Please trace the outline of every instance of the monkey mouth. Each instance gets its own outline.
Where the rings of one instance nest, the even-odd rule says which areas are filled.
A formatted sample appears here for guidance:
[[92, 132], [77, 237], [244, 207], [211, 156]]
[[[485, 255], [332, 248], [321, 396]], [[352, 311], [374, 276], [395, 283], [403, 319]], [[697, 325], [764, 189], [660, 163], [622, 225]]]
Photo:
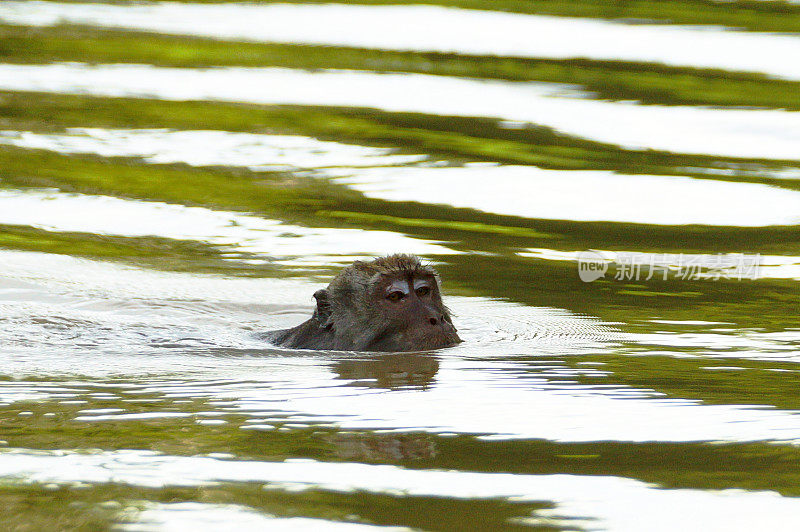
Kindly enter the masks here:
[[387, 330], [376, 336], [364, 350], [370, 351], [395, 352], [428, 351], [453, 346], [462, 342], [452, 325], [450, 328], [427, 331], [423, 333], [414, 330], [402, 332]]
[[444, 337], [440, 336], [418, 343], [415, 350], [425, 351], [438, 349], [455, 346], [463, 341], [456, 335]]
[[415, 338], [411, 343], [415, 344], [419, 350], [429, 350], [450, 347], [462, 342], [460, 338], [457, 334], [454, 328], [450, 330], [440, 330], [421, 335]]

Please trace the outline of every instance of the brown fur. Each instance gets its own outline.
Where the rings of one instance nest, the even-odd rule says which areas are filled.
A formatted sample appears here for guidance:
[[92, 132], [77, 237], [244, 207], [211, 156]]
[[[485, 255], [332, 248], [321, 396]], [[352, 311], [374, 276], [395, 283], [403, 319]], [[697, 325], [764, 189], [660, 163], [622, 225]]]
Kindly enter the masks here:
[[[311, 319], [294, 328], [270, 333], [269, 338], [278, 345], [294, 348], [352, 350], [405, 351], [431, 349], [460, 342], [452, 323], [449, 311], [441, 301], [439, 276], [433, 268], [423, 264], [413, 255], [398, 254], [376, 259], [369, 262], [357, 261], [340, 272], [325, 289], [315, 292], [317, 306]], [[413, 307], [385, 304], [383, 289], [388, 280], [432, 279], [433, 285], [429, 298]], [[433, 318], [439, 327], [429, 327], [425, 324]]]

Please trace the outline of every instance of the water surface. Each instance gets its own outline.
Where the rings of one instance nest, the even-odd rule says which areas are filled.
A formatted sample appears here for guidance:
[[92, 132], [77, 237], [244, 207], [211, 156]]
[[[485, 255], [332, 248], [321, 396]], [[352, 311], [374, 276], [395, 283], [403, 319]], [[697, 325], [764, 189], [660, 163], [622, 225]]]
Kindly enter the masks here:
[[685, 153], [768, 159], [797, 159], [797, 146], [800, 141], [800, 119], [796, 113], [773, 110], [725, 110], [685, 107], [644, 106], [580, 98], [583, 94], [566, 87], [551, 84], [519, 83], [451, 78], [437, 76], [346, 71], [308, 71], [270, 68], [172, 69], [130, 64], [104, 65], [67, 64], [28, 65], [0, 64], [0, 90], [37, 91], [119, 97], [155, 98], [170, 100], [211, 100], [271, 104], [374, 108], [395, 112], [426, 113], [436, 115], [496, 118], [551, 127], [563, 133], [637, 149], [653, 149]]
[[341, 4], [200, 4], [169, 2], [118, 5], [97, 3], [77, 4], [32, 1], [24, 2], [8, 1], [0, 9], [0, 21], [27, 25], [52, 25], [65, 22], [184, 35], [196, 35], [224, 39], [280, 42], [485, 55], [558, 58], [585, 58], [653, 62], [693, 67], [756, 72], [792, 79], [800, 79], [800, 67], [788, 58], [800, 58], [800, 39], [792, 35], [735, 32], [719, 27], [694, 27], [662, 25], [643, 25], [587, 19], [528, 15], [416, 5], [365, 6]]
[[[730, 29], [720, 11], [676, 1], [672, 14], [694, 26], [610, 17], [599, 19], [503, 13], [508, 4], [483, 3], [478, 10], [408, 5], [185, 3], [104, 4], [31, 1], [0, 4], [0, 499], [7, 528], [53, 530], [611, 530], [791, 530], [799, 508], [800, 340], [797, 311], [800, 252], [800, 137], [797, 34], [773, 34], [790, 19], [770, 19], [771, 8], [745, 21], [740, 3], [729, 5], [742, 24]], [[394, 252], [417, 253], [437, 268], [463, 344], [434, 352], [364, 353], [282, 349], [262, 341], [260, 332], [297, 325], [313, 312], [313, 294], [346, 264]], [[588, 249], [608, 270], [593, 282], [582, 282], [578, 265]], [[754, 276], [735, 266], [713, 267], [743, 256], [758, 258]], [[664, 266], [633, 274], [630, 261]], [[685, 264], [707, 265], [685, 276]]]

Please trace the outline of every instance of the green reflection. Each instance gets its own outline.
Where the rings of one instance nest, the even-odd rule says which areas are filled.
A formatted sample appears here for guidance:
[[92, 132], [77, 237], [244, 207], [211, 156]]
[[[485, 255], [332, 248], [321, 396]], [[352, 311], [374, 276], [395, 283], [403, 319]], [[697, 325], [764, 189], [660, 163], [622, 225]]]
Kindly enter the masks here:
[[717, 156], [678, 154], [654, 150], [634, 150], [559, 133], [550, 128], [536, 125], [510, 129], [496, 119], [429, 115], [417, 113], [397, 113], [366, 109], [302, 106], [273, 106], [212, 102], [172, 102], [132, 98], [109, 98], [68, 95], [0, 91], [0, 128], [13, 130], [58, 131], [72, 127], [129, 128], [155, 128], [234, 131], [304, 135], [346, 143], [394, 148], [403, 153], [426, 154], [433, 160], [444, 160], [454, 164], [473, 161], [534, 165], [544, 168], [582, 170], [613, 170], [629, 174], [677, 175], [729, 181], [763, 182], [787, 188], [800, 189], [800, 181], [773, 177], [775, 171], [800, 167], [800, 161], [733, 158]]
[[[3, 432], [9, 448], [42, 449], [148, 449], [168, 455], [187, 456], [228, 453], [235, 459], [277, 461], [294, 458], [308, 458], [329, 462], [354, 462], [395, 465], [418, 470], [446, 470], [544, 475], [564, 473], [576, 475], [625, 477], [674, 489], [718, 489], [775, 490], [785, 496], [800, 496], [800, 451], [796, 446], [763, 442], [746, 443], [702, 442], [618, 442], [612, 441], [575, 443], [540, 440], [487, 440], [471, 435], [439, 436], [435, 434], [403, 432], [342, 431], [333, 427], [312, 424], [307, 428], [287, 428], [283, 430], [243, 430], [245, 416], [226, 415], [226, 425], [198, 425], [192, 417], [118, 421], [76, 421], [77, 410], [65, 405], [49, 403], [20, 403], [0, 409], [0, 420], [8, 430]], [[132, 413], [173, 411], [207, 412], [213, 407], [199, 400], [189, 404], [177, 404], [163, 398], [161, 402], [143, 408], [119, 401], [92, 399], [81, 408], [123, 408]], [[251, 504], [236, 497], [236, 489], [220, 488], [221, 493], [228, 492], [229, 502]], [[272, 425], [282, 427], [282, 422], [273, 420]], [[20, 416], [25, 410], [33, 415]], [[70, 496], [80, 498], [78, 491]]]
[[564, 83], [589, 91], [604, 99], [619, 100], [637, 100], [647, 104], [684, 105], [746, 106], [800, 110], [800, 82], [772, 78], [766, 75], [732, 72], [724, 70], [666, 66], [656, 63], [579, 59], [534, 59], [423, 52], [381, 51], [348, 47], [253, 43], [108, 30], [69, 25], [42, 28], [0, 25], [0, 61], [12, 63], [41, 63], [67, 61], [98, 63], [132, 63], [174, 67], [212, 67], [217, 66], [276, 67], [403, 72], [460, 77]]
[[[146, 164], [139, 159], [74, 156], [1, 146], [0, 183], [8, 187], [37, 187], [245, 212], [301, 225], [385, 230], [442, 242], [463, 254], [436, 258], [448, 293], [481, 296], [601, 317], [628, 333], [658, 334], [663, 343], [640, 341], [599, 348], [592, 353], [549, 360], [537, 353], [497, 358], [521, 374], [536, 373], [543, 360], [575, 371], [574, 377], [558, 377], [561, 386], [609, 385], [660, 392], [667, 398], [758, 408], [800, 410], [792, 338], [753, 346], [735, 342], [771, 332], [797, 331], [798, 288], [796, 280], [728, 281], [580, 281], [575, 263], [521, 257], [528, 247], [576, 252], [585, 249], [682, 253], [753, 252], [800, 256], [800, 227], [751, 228], [653, 225], [528, 219], [436, 205], [374, 200], [341, 186], [300, 173]], [[136, 396], [153, 402], [135, 403], [91, 396], [124, 381], [88, 383], [80, 405], [45, 401], [0, 405], [0, 437], [8, 447], [61, 450], [146, 449], [181, 456], [227, 452], [236, 458], [267, 461], [294, 458], [397, 465], [405, 468], [533, 474], [605, 475], [636, 479], [666, 488], [774, 490], [785, 496], [800, 496], [800, 455], [795, 444], [781, 443], [488, 441], [475, 435], [442, 435], [414, 432], [344, 431], [329, 423], [290, 428], [291, 417], [269, 421], [274, 430], [256, 429], [246, 416], [197, 397], [182, 403], [156, 393]], [[753, 182], [800, 191], [800, 181], [776, 178], [776, 171], [800, 168], [800, 160], [780, 161], [640, 151], [569, 136], [535, 124], [515, 130], [496, 120], [339, 108], [164, 101], [0, 91], [0, 129], [59, 133], [70, 127], [196, 129], [303, 135], [346, 143], [388, 147], [449, 165], [483, 161], [571, 170], [590, 169]], [[668, 105], [753, 106], [800, 111], [800, 83], [750, 74], [619, 61], [521, 59], [274, 44], [242, 43], [68, 26], [33, 28], [0, 25], [0, 60], [13, 63], [82, 62], [128, 62], [177, 67], [264, 66], [391, 71], [488, 79], [566, 83], [605, 99]], [[267, 490], [256, 484], [222, 484], [210, 487], [149, 489], [118, 485], [71, 487], [23, 485], [4, 478], [0, 490], [3, 525], [13, 530], [105, 530], [147, 502], [195, 501], [212, 504], [238, 504], [278, 516], [300, 516], [441, 530], [492, 530], [522, 528], [513, 521], [552, 505], [501, 500], [461, 500], [386, 494]], [[220, 246], [154, 237], [118, 237], [0, 225], [0, 248], [63, 254], [182, 271], [254, 276], [329, 275], [329, 268], [271, 267], [268, 255], [251, 255]], [[663, 1], [423, 0], [418, 3], [530, 13], [722, 25], [760, 31], [800, 31], [800, 6], [779, 2], [688, 0]], [[440, 358], [412, 354], [395, 357], [325, 360], [339, 383], [383, 394], [425, 393], [441, 383]], [[128, 413], [188, 413], [189, 417], [134, 420], [79, 421], [81, 409], [119, 408]], [[724, 322], [719, 325], [674, 325], [652, 320]], [[605, 376], [577, 372], [586, 362], [603, 371]], [[681, 334], [696, 335], [693, 344], [668, 343]], [[212, 416], [228, 422], [217, 426], [197, 423]], [[60, 383], [33, 375], [41, 388]], [[386, 0], [360, 0], [351, 3], [397, 3]]]
[[[702, 0], [539, 0], [415, 0], [414, 4], [447, 6], [468, 9], [479, 9], [520, 13], [607, 19], [630, 19], [649, 20], [678, 24], [723, 25], [757, 31], [770, 31], [789, 32], [800, 31], [800, 7], [784, 0], [734, 0], [730, 1]], [[408, 3], [397, 0], [356, 0], [347, 3], [369, 5], [394, 5]], [[327, 0], [260, 0], [261, 3], [331, 3]], [[232, 0], [176, 0], [188, 3], [228, 3]], [[92, 2], [95, 0], [65, 0], [74, 3]], [[109, 3], [125, 3], [125, 0], [113, 0]]]
[[280, 275], [280, 271], [262, 259], [257, 266], [246, 261], [256, 260], [255, 256], [241, 252], [235, 256], [223, 247], [200, 242], [154, 237], [124, 237], [75, 232], [54, 232], [28, 226], [8, 225], [0, 224], [0, 248], [60, 254], [103, 260], [121, 261], [159, 269], [239, 275]]
[[87, 486], [77, 489], [54, 486], [46, 489], [39, 485], [27, 486], [0, 486], [0, 503], [9, 513], [4, 523], [11, 530], [75, 530], [83, 532], [116, 529], [114, 525], [135, 523], [140, 513], [153, 503], [199, 502], [205, 504], [240, 505], [278, 518], [303, 517], [342, 522], [411, 527], [427, 530], [510, 530], [563, 530], [560, 526], [548, 524], [526, 526], [512, 521], [552, 506], [548, 503], [514, 502], [497, 499], [464, 500], [432, 497], [402, 496], [361, 492], [351, 494], [309, 489], [300, 493], [275, 489], [265, 489], [259, 484], [224, 484], [214, 486], [192, 488], [172, 487], [158, 489], [109, 484]]

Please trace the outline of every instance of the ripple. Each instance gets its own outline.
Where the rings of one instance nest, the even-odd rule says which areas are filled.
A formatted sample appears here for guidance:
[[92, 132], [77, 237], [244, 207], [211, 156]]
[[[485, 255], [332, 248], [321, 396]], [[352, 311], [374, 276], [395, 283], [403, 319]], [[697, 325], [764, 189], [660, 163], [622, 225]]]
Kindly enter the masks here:
[[411, 530], [404, 527], [375, 526], [366, 524], [329, 521], [319, 519], [296, 517], [278, 517], [258, 512], [244, 506], [185, 502], [183, 503], [149, 503], [135, 515], [135, 523], [118, 526], [116, 529], [131, 532], [183, 532], [189, 529], [210, 530], [217, 532], [234, 532], [244, 530], [296, 531], [371, 531], [395, 532]]
[[[369, 169], [337, 180], [370, 197], [394, 201], [414, 201], [472, 208], [488, 212], [532, 218], [584, 221], [605, 221], [671, 225], [693, 224], [739, 226], [787, 225], [800, 223], [800, 193], [762, 184], [725, 182], [673, 176], [622, 175], [606, 171], [569, 171], [549, 170], [526, 166], [498, 166], [476, 165], [459, 168], [435, 168]], [[770, 204], [775, 209], [754, 209], [753, 204]], [[719, 198], [714, 202], [708, 202], [709, 197]]]
[[[404, 469], [396, 466], [317, 462], [312, 460], [289, 460], [282, 462], [268, 462], [225, 460], [202, 456], [186, 457], [163, 455], [148, 451], [127, 450], [80, 454], [66, 451], [30, 451], [21, 449], [0, 451], [0, 475], [18, 482], [55, 483], [120, 483], [148, 487], [214, 485], [221, 482], [261, 482], [271, 489], [307, 487], [347, 493], [365, 492], [468, 499], [501, 498], [516, 501], [553, 501], [555, 508], [534, 512], [525, 522], [530, 525], [591, 526], [594, 530], [639, 531], [645, 522], [648, 530], [677, 530], [681, 529], [726, 530], [732, 527], [746, 529], [795, 530], [793, 518], [800, 508], [800, 500], [769, 491], [664, 489], [635, 480], [610, 476], [540, 475]], [[150, 518], [178, 518], [165, 512], [198, 509], [193, 505], [169, 508], [157, 506]], [[230, 517], [238, 518], [242, 516], [228, 508]]]
[[456, 252], [433, 242], [407, 237], [398, 233], [357, 229], [313, 228], [287, 224], [280, 221], [232, 212], [149, 201], [137, 201], [104, 196], [62, 193], [52, 190], [22, 190], [0, 189], [0, 224], [29, 225], [53, 231], [71, 231], [120, 236], [154, 236], [183, 240], [191, 240], [220, 245], [246, 252], [260, 254], [276, 264], [297, 265], [314, 265], [351, 262], [357, 256], [379, 256], [402, 250], [417, 254], [451, 254]]
[[[374, 168], [383, 165], [421, 161], [421, 156], [391, 156], [389, 150], [322, 142], [304, 137], [260, 135], [206, 131], [72, 129], [65, 134], [0, 131], [0, 144], [68, 153], [91, 153], [106, 157], [121, 156], [144, 157], [148, 162], [240, 166], [257, 170], [269, 167], [306, 168], [340, 164], [349, 168], [327, 169], [320, 175], [341, 176], [334, 180], [373, 198], [395, 201], [415, 201], [473, 208], [489, 212], [535, 218], [584, 221], [611, 221], [656, 224], [696, 224], [740, 226], [784, 225], [800, 223], [800, 193], [762, 184], [726, 182], [673, 176], [621, 175], [607, 171], [562, 171], [523, 166], [470, 165], [458, 168], [416, 167]], [[295, 257], [285, 262], [323, 263], [326, 243], [335, 243], [340, 255], [353, 255], [357, 249], [375, 249], [372, 254], [390, 253], [393, 249], [405, 249], [418, 254], [453, 253], [428, 242], [406, 239], [393, 233], [356, 230], [303, 228], [231, 213], [101, 197], [7, 192], [0, 194], [0, 223], [35, 225], [49, 228], [123, 235], [155, 235], [237, 245], [238, 249]], [[73, 217], [72, 212], [89, 212], [92, 220], [103, 220], [102, 226], [87, 224], [89, 217]], [[33, 209], [29, 203], [48, 200], [49, 210]], [[786, 275], [792, 268], [770, 267], [772, 274]], [[347, 253], [339, 242], [352, 242], [354, 252]], [[769, 209], [751, 209], [754, 202], [773, 206]], [[714, 196], [724, 201], [709, 203], [706, 198]], [[118, 213], [115, 217], [103, 216], [109, 209]], [[74, 204], [80, 201], [87, 203], [82, 208]], [[290, 234], [303, 238], [280, 238]], [[73, 224], [64, 229], [67, 218]]]
[[[626, 352], [619, 341], [629, 337], [640, 344], [675, 343], [675, 334], [623, 335], [594, 317], [574, 315], [562, 309], [539, 308], [480, 298], [449, 298], [465, 344], [429, 354], [377, 355], [276, 349], [259, 341], [252, 332], [298, 323], [309, 314], [305, 303], [318, 285], [289, 279], [235, 279], [144, 270], [36, 253], [2, 252], [6, 277], [30, 286], [26, 300], [16, 299], [5, 314], [21, 318], [0, 328], [0, 342], [5, 348], [4, 374], [14, 376], [121, 379], [120, 383], [100, 387], [81, 380], [67, 386], [44, 383], [0, 383], [5, 404], [35, 396], [43, 401], [92, 400], [80, 409], [123, 408], [124, 412], [76, 414], [85, 422], [123, 421], [135, 424], [142, 414], [189, 413], [198, 419], [235, 414], [251, 420], [249, 425], [329, 424], [348, 429], [371, 429], [476, 434], [502, 439], [541, 438], [558, 441], [792, 441], [800, 435], [800, 416], [790, 411], [739, 405], [707, 405], [699, 401], [668, 397], [651, 389], [608, 382], [599, 386], [582, 383], [583, 377], [604, 378], [603, 366], [569, 367], [560, 357]], [[694, 344], [712, 340], [716, 349], [745, 347], [775, 353], [779, 343], [796, 343], [796, 335], [752, 338], [739, 334], [687, 339]], [[137, 297], [140, 307], [119, 312], [114, 302]], [[186, 403], [200, 400], [214, 406], [197, 415]], [[126, 404], [119, 399], [141, 397], [164, 402]], [[155, 337], [170, 341], [168, 349], [152, 342]], [[33, 323], [23, 316], [50, 317]]]
[[61, 153], [89, 153], [109, 157], [140, 157], [152, 164], [185, 163], [194, 166], [235, 166], [246, 167], [256, 171], [287, 171], [333, 167], [372, 167], [420, 161], [425, 156], [392, 155], [390, 150], [322, 141], [307, 137], [287, 135], [271, 135], [218, 131], [178, 131], [162, 129], [123, 129], [71, 128], [64, 134], [40, 134], [22, 131], [0, 131], [0, 143], [26, 148], [51, 150]]
[[0, 64], [0, 89], [172, 100], [209, 100], [277, 104], [317, 105], [376, 108], [388, 111], [425, 113], [441, 115], [496, 118], [534, 123], [551, 127], [568, 134], [615, 144], [634, 149], [655, 149], [691, 154], [714, 154], [740, 158], [797, 159], [797, 147], [800, 140], [800, 114], [774, 110], [722, 109], [676, 106], [644, 106], [627, 103], [590, 100], [558, 96], [566, 91], [562, 85], [460, 79], [440, 76], [327, 70], [314, 72], [276, 68], [232, 68], [190, 69], [162, 68], [145, 65], [95, 65], [70, 63], [42, 65]]
[[673, 65], [758, 72], [793, 79], [800, 79], [800, 64], [790, 58], [800, 57], [800, 39], [794, 36], [751, 32], [728, 31], [723, 28], [635, 24], [590, 19], [518, 14], [415, 5], [407, 6], [365, 6], [341, 4], [307, 5], [225, 3], [216, 5], [169, 2], [116, 5], [94, 3], [74, 4], [35, 1], [19, 2], [6, 0], [0, 6], [0, 19], [8, 23], [47, 26], [65, 22], [175, 34], [239, 40], [350, 46], [369, 48], [523, 57], [562, 58], [582, 58], [655, 62]]

